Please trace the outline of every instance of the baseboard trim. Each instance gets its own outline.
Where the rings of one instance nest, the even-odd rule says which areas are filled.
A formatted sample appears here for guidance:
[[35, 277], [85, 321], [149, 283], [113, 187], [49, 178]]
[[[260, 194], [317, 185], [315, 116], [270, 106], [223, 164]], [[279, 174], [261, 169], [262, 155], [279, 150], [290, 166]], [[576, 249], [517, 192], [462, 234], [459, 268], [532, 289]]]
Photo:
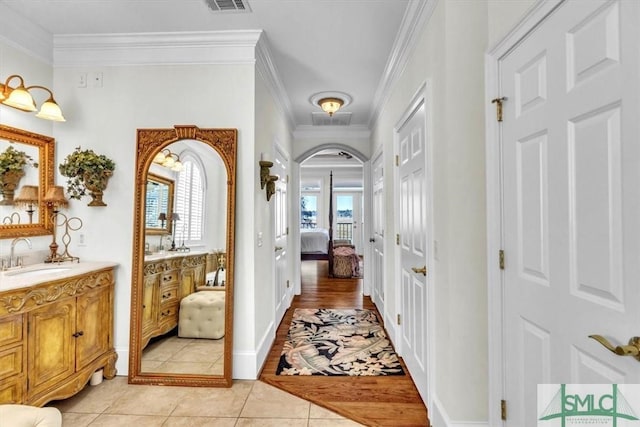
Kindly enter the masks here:
[[452, 421], [437, 396], [434, 395], [433, 400], [433, 404], [431, 408], [429, 408], [430, 422], [430, 427], [489, 427], [488, 421]]
[[272, 321], [262, 337], [256, 351], [233, 351], [233, 366], [232, 379], [257, 380], [260, 370], [266, 359], [271, 348], [272, 343], [275, 341], [275, 327]]
[[129, 347], [119, 347], [121, 348], [116, 347], [115, 350], [118, 356], [116, 363], [116, 370], [118, 376], [128, 376], [129, 358]]

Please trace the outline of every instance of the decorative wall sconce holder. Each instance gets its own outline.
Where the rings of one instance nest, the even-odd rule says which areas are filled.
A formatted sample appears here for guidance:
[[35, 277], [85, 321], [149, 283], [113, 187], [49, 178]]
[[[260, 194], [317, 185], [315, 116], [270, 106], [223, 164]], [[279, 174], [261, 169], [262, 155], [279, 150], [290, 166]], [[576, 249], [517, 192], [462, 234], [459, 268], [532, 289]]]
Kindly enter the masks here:
[[270, 175], [270, 169], [273, 165], [273, 162], [269, 161], [261, 160], [259, 161], [260, 169], [260, 177], [261, 189], [265, 189], [266, 185], [266, 196], [268, 201], [270, 200], [272, 195], [275, 194], [275, 183], [278, 179], [278, 176]]

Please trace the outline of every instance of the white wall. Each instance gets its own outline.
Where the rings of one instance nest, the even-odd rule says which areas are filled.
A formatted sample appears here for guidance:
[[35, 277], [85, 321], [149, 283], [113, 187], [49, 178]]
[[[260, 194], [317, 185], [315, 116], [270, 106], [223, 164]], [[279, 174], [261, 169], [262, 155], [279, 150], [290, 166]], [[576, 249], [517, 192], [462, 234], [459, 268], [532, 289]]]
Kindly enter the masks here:
[[[274, 234], [275, 214], [274, 198], [267, 202], [265, 189], [260, 189], [260, 173], [258, 163], [261, 157], [261, 153], [265, 153], [270, 160], [276, 157], [276, 144], [291, 160], [292, 142], [291, 129], [268, 86], [265, 77], [260, 72], [256, 75], [255, 86], [255, 148], [253, 157], [252, 194], [254, 199], [253, 258], [246, 258], [252, 263], [255, 282], [252, 304], [255, 334], [253, 343], [256, 349], [255, 368], [258, 373], [275, 338], [275, 332], [277, 328], [275, 316], [276, 307], [275, 296]], [[287, 278], [293, 285], [299, 280], [293, 276], [293, 264], [298, 260], [291, 254], [288, 258]], [[262, 232], [264, 245], [257, 247], [257, 232]], [[291, 230], [291, 214], [288, 219]], [[290, 184], [288, 194], [291, 195]], [[289, 206], [292, 201], [289, 196]]]
[[[484, 55], [490, 39], [494, 42], [511, 27], [533, 0], [514, 1], [440, 0], [436, 7], [373, 129], [373, 151], [382, 146], [384, 150], [384, 164], [386, 171], [393, 171], [393, 130], [419, 87], [426, 81], [432, 98], [427, 101], [433, 127], [427, 130], [433, 149], [431, 162], [434, 187], [434, 238], [438, 247], [432, 284], [435, 288], [436, 332], [430, 343], [436, 348], [434, 397], [440, 407], [429, 410], [437, 418], [465, 422], [486, 421], [488, 416], [487, 308], [485, 191], [484, 122], [485, 99], [484, 92]], [[395, 259], [387, 255], [385, 269], [386, 318], [395, 318]], [[393, 173], [385, 173], [385, 203], [393, 207]], [[389, 209], [385, 218], [387, 230], [395, 230], [395, 210]], [[393, 241], [386, 241], [385, 254], [393, 254], [396, 249]]]

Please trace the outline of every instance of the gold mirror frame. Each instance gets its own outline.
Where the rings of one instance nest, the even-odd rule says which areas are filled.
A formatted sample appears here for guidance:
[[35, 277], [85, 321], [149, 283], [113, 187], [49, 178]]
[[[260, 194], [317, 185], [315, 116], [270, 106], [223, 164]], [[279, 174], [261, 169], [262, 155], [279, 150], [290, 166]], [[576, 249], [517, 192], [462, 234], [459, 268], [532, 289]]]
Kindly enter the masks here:
[[168, 196], [167, 204], [168, 204], [167, 208], [164, 213], [165, 213], [167, 217], [164, 228], [158, 227], [147, 227], [146, 218], [145, 219], [145, 231], [147, 235], [172, 234], [172, 221], [170, 221], [170, 215], [173, 211], [174, 193], [174, 180], [149, 172], [147, 175], [147, 182], [152, 181], [158, 183], [158, 184], [167, 186]]
[[47, 189], [54, 184], [54, 165], [55, 139], [51, 137], [4, 125], [0, 125], [0, 139], [6, 140], [16, 143], [37, 147], [39, 155], [37, 160], [38, 164], [38, 191], [40, 200], [37, 210], [37, 222], [29, 224], [3, 224], [0, 220], [0, 239], [27, 236], [35, 236], [52, 234], [53, 229], [49, 209], [43, 202]]
[[[129, 370], [128, 379], [130, 384], [176, 385], [184, 386], [230, 387], [232, 383], [233, 318], [234, 262], [235, 200], [237, 129], [203, 129], [191, 126], [176, 126], [172, 129], [138, 129], [136, 162], [133, 255], [132, 274]], [[227, 261], [225, 311], [225, 339], [223, 376], [197, 374], [151, 373], [141, 371], [142, 339], [142, 313], [144, 278], [145, 228], [144, 214], [146, 194], [146, 178], [155, 155], [168, 145], [181, 140], [193, 140], [201, 142], [214, 149], [220, 156], [226, 168], [227, 178], [226, 251]]]

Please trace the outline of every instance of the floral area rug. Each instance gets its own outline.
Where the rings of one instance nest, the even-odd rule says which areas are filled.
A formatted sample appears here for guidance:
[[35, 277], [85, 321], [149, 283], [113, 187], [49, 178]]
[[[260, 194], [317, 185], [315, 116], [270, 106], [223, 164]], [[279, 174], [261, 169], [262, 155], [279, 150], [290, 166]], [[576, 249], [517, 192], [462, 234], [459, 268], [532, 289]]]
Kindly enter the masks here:
[[402, 375], [405, 374], [398, 357], [391, 345], [374, 311], [359, 309], [296, 309], [288, 333], [287, 339], [283, 347], [276, 375], [305, 375], [350, 376]]

